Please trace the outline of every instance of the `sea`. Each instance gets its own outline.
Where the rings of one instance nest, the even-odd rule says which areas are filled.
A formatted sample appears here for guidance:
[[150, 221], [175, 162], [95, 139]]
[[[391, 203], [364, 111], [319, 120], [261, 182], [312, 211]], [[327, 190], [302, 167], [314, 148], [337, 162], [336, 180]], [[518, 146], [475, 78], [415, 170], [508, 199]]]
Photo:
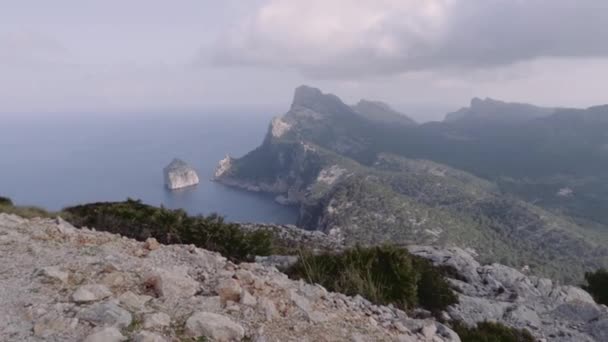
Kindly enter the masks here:
[[[131, 115], [78, 114], [62, 115], [54, 114], [22, 115], [0, 114], [0, 196], [10, 197], [16, 204], [37, 206], [54, 211], [73, 205], [104, 201], [122, 201], [128, 198], [139, 199], [148, 204], [183, 209], [192, 214], [220, 214], [229, 221], [288, 224], [297, 221], [297, 209], [280, 205], [269, 195], [248, 192], [228, 187], [211, 181], [217, 163], [226, 155], [239, 157], [260, 145], [266, 133], [272, 115], [259, 113], [245, 115], [234, 113], [164, 113], [146, 114], [139, 113]], [[185, 160], [197, 170], [201, 182], [197, 186], [175, 191], [168, 190], [163, 183], [163, 169], [175, 157]]]

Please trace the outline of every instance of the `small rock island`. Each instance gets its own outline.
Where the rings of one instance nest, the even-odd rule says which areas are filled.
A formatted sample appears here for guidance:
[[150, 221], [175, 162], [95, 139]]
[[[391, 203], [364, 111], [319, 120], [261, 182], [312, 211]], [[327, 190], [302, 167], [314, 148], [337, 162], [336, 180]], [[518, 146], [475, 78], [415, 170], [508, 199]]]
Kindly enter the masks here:
[[185, 162], [179, 159], [175, 158], [168, 166], [164, 168], [164, 178], [166, 186], [170, 189], [173, 190], [196, 185], [199, 183], [199, 178], [197, 174], [195, 169]]

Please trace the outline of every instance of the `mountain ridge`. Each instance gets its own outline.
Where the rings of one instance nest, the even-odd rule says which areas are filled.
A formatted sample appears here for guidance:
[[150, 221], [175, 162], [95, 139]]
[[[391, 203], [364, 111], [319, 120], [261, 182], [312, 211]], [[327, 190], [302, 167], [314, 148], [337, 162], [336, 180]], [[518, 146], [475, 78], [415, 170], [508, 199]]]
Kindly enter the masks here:
[[[505, 183], [495, 183], [496, 179], [482, 179], [470, 173], [455, 170], [439, 161], [430, 162], [416, 151], [413, 158], [396, 151], [406, 139], [425, 138], [427, 124], [413, 127], [388, 127], [361, 117], [334, 95], [325, 95], [318, 89], [305, 88], [310, 102], [316, 97], [331, 104], [305, 104], [300, 100], [284, 115], [273, 120], [263, 145], [241, 158], [231, 160], [231, 167], [215, 179], [220, 182], [249, 190], [273, 193], [280, 202], [300, 206], [299, 224], [309, 229], [318, 229], [345, 238], [349, 243], [374, 244], [386, 242], [455, 244], [465, 247], [475, 247], [485, 261], [500, 260], [509, 265], [521, 267], [529, 263], [543, 274], [572, 281], [581, 280], [583, 271], [608, 265], [608, 250], [601, 244], [608, 241], [607, 233], [583, 228], [569, 218], [523, 201], [512, 194], [504, 193]], [[319, 113], [310, 108], [322, 108], [328, 112]], [[464, 174], [469, 183], [458, 180]], [[490, 187], [480, 186], [489, 182]]]

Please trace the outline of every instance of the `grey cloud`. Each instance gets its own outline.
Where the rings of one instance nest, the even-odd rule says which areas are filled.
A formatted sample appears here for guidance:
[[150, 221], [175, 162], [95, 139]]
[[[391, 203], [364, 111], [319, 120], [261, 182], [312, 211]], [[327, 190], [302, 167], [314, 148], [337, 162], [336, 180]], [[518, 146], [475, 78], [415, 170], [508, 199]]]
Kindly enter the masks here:
[[[360, 13], [356, 12], [350, 20], [342, 18], [349, 15], [344, 6], [360, 6], [361, 2], [335, 0], [341, 6], [325, 7], [330, 2], [309, 1], [314, 10], [306, 12], [275, 10], [273, 6], [285, 9], [285, 1], [271, 0], [250, 20], [221, 38], [213, 62], [222, 65], [258, 65], [291, 67], [315, 78], [345, 78], [444, 68], [468, 69], [494, 67], [544, 57], [571, 58], [608, 57], [608, 31], [605, 26], [608, 21], [608, 2], [601, 0], [480, 0], [378, 1], [378, 6], [369, 6], [370, 16], [377, 15], [380, 19], [365, 27], [359, 25]], [[331, 30], [332, 23], [328, 22], [327, 35], [309, 36], [302, 42], [299, 37], [305, 33], [307, 25], [313, 25], [317, 14], [326, 11], [332, 12], [343, 27], [340, 33]], [[433, 4], [436, 11], [430, 13], [419, 8]], [[357, 35], [351, 44], [343, 44], [343, 40], [351, 39], [348, 34]], [[390, 46], [386, 50], [381, 41], [387, 41]], [[296, 8], [301, 1], [291, 1]], [[274, 15], [269, 17], [266, 13], [274, 10]], [[316, 30], [323, 30], [317, 23]]]

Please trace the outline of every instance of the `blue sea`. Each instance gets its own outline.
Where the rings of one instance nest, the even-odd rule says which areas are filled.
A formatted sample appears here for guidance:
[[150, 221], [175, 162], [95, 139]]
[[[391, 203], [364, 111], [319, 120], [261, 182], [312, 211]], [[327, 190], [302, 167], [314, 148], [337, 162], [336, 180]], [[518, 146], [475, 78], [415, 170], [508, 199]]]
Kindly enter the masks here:
[[[101, 201], [120, 201], [128, 198], [141, 199], [144, 203], [171, 208], [182, 208], [193, 214], [205, 214], [216, 213], [225, 216], [227, 220], [241, 222], [294, 223], [297, 216], [297, 209], [279, 205], [269, 196], [233, 189], [210, 181], [218, 161], [227, 154], [238, 157], [255, 148], [262, 142], [272, 115], [268, 114], [241, 115], [232, 113], [215, 114], [201, 113], [178, 114], [138, 114], [121, 116], [113, 114], [61, 115], [54, 114], [21, 116], [0, 114], [0, 196], [9, 196], [16, 204], [38, 206], [51, 210], [58, 210], [66, 206]], [[201, 181], [198, 186], [176, 191], [169, 191], [164, 187], [162, 170], [176, 156], [196, 167]]]

